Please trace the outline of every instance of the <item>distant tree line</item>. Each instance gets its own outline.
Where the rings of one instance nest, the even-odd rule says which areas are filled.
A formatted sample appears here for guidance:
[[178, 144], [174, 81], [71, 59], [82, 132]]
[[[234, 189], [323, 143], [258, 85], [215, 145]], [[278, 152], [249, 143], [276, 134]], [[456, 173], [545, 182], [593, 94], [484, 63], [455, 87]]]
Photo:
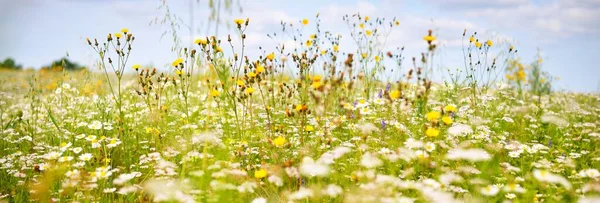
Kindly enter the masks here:
[[[85, 69], [85, 66], [79, 65], [78, 63], [71, 61], [65, 57], [62, 58], [54, 61], [48, 65], [41, 67], [41, 69], [50, 69], [67, 70], [69, 71]], [[16, 63], [14, 59], [13, 59], [9, 57], [4, 60], [0, 62], [0, 69], [20, 70], [24, 69], [22, 65]]]

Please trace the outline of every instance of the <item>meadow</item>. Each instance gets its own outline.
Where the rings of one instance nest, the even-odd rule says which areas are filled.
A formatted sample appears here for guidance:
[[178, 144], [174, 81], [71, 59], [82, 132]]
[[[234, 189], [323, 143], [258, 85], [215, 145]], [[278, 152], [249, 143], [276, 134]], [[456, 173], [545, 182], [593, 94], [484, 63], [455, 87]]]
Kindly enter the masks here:
[[[319, 20], [306, 19], [290, 24], [282, 24], [284, 32], [296, 38], [296, 48], [277, 47], [254, 59], [244, 55], [245, 29], [253, 24], [251, 19], [235, 19], [232, 36], [222, 39], [210, 37], [196, 39], [193, 47], [182, 48], [166, 72], [127, 61], [130, 54], [135, 54], [135, 31], [123, 29], [98, 39], [89, 38], [81, 43], [97, 53], [98, 64], [89, 70], [67, 71], [59, 68], [27, 71], [0, 70], [0, 202], [317, 202], [598, 202], [600, 190], [600, 130], [600, 95], [552, 91], [553, 77], [543, 71], [543, 59], [527, 63], [519, 60], [515, 46], [478, 38], [475, 31], [465, 30], [463, 38], [464, 67], [456, 71], [441, 72], [433, 62], [438, 50], [436, 32], [423, 30], [423, 54], [419, 56], [402, 56], [402, 49], [381, 46], [389, 30], [399, 26], [399, 21], [350, 14], [343, 19], [352, 29], [343, 37], [352, 37], [358, 50], [347, 53], [340, 51], [340, 36], [320, 30], [316, 33], [302, 33], [302, 26], [315, 26]], [[447, 74], [446, 80], [434, 80], [434, 74]], [[233, 47], [236, 39], [243, 47]]]

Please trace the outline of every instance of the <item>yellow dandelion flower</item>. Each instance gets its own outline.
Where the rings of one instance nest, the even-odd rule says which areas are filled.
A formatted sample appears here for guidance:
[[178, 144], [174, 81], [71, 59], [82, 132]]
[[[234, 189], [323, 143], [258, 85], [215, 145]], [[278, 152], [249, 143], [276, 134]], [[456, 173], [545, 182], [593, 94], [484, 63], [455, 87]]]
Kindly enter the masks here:
[[184, 73], [184, 71], [182, 70], [176, 70], [175, 73], [179, 76], [183, 75]]
[[441, 113], [437, 111], [432, 111], [426, 114], [426, 119], [429, 121], [436, 121], [441, 117]]
[[244, 86], [245, 84], [243, 80], [239, 80], [236, 82], [238, 86]]
[[273, 140], [273, 144], [277, 147], [282, 147], [286, 144], [287, 140], [284, 137], [280, 136], [278, 137], [277, 138]]
[[134, 64], [132, 67], [133, 69], [137, 71], [137, 69], [138, 71], [141, 66], [140, 64], [139, 64]]
[[310, 125], [306, 126], [305, 127], [305, 131], [310, 132], [314, 131], [314, 127]]
[[442, 120], [446, 125], [451, 125], [453, 121], [451, 117], [449, 116], [444, 116], [443, 115]]
[[214, 89], [210, 91], [210, 96], [214, 97], [218, 97], [220, 94], [220, 92], [218, 90]]
[[311, 47], [313, 43], [311, 40], [307, 40], [306, 42], [306, 46], [309, 47]]
[[255, 170], [254, 176], [255, 178], [260, 179], [265, 177], [269, 174], [268, 173], [265, 169], [261, 169], [256, 171]]
[[265, 71], [265, 67], [263, 65], [259, 64], [256, 69], [257, 74], [258, 73], [261, 73]]
[[275, 56], [274, 52], [272, 52], [266, 56], [267, 59], [271, 61], [273, 61], [275, 57]]
[[240, 18], [236, 19], [234, 19], [234, 23], [238, 25], [239, 26], [240, 26], [245, 23], [245, 20]]
[[222, 48], [220, 47], [216, 47], [215, 51], [218, 52], [216, 53], [222, 52]]
[[476, 40], [475, 45], [477, 48], [481, 48], [482, 44], [478, 41], [477, 42]]
[[249, 72], [248, 75], [250, 77], [256, 77], [257, 74], [254, 72]]
[[177, 58], [176, 60], [172, 62], [172, 66], [176, 67], [177, 66], [182, 63], [183, 63], [183, 58]]
[[392, 90], [389, 95], [392, 100], [393, 100], [397, 99], [401, 97], [401, 92], [398, 90]]
[[314, 82], [319, 81], [323, 78], [322, 77], [321, 75], [316, 75], [312, 77], [312, 79]]
[[491, 47], [493, 44], [494, 43], [490, 40], [487, 40], [486, 43], [488, 47]]
[[372, 31], [370, 30], [366, 30], [365, 32], [367, 36], [371, 36], [372, 35]]
[[360, 29], [364, 29], [364, 23], [360, 23], [359, 26]]
[[339, 46], [338, 45], [334, 45], [333, 47], [333, 51], [336, 52], [340, 51], [339, 50]]
[[397, 26], [401, 25], [399, 24], [401, 23], [397, 20], [393, 23]]
[[436, 37], [431, 35], [428, 35], [423, 38], [423, 39], [429, 43], [431, 43], [431, 42], [436, 40]]
[[434, 128], [430, 127], [428, 129], [427, 127], [426, 133], [425, 131], [426, 136], [431, 137], [437, 137], [439, 135], [440, 131]]
[[322, 55], [326, 54], [326, 50], [321, 50], [320, 53]]
[[304, 25], [308, 25], [309, 24], [309, 20], [305, 18], [306, 19], [304, 19], [300, 22]]
[[311, 41], [313, 39], [316, 39], [316, 34], [311, 34], [310, 37]]
[[365, 22], [370, 20], [370, 17], [369, 16], [365, 16]]
[[194, 43], [200, 45], [205, 45], [207, 44], [207, 40], [203, 38], [199, 38], [195, 40]]
[[472, 35], [469, 39], [470, 44], [471, 43], [475, 41], [474, 35], [473, 37]]
[[447, 112], [456, 112], [457, 109], [456, 108], [454, 105], [448, 105], [444, 107], [444, 111]]
[[323, 84], [319, 81], [314, 81], [316, 82], [313, 82], [311, 86], [315, 89], [319, 89], [322, 85]]
[[376, 55], [374, 58], [375, 62], [379, 62], [381, 58], [379, 55]]
[[124, 28], [120, 30], [122, 31], [120, 32], [124, 32], [122, 33], [126, 34], [130, 31], [128, 30], [130, 29]]
[[250, 95], [251, 94], [255, 91], [255, 89], [251, 87], [249, 87], [245, 89], [245, 93]]
[[123, 35], [123, 34], [119, 32], [120, 33], [114, 33], [114, 36], [118, 39], [122, 37]]
[[362, 58], [367, 58], [367, 53], [361, 53]]

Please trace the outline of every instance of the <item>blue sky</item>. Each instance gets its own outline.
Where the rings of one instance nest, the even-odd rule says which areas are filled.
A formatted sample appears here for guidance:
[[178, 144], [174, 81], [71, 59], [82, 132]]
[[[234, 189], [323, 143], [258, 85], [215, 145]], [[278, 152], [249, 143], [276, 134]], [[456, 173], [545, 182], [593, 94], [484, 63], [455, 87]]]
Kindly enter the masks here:
[[[390, 49], [400, 46], [406, 46], [405, 57], [417, 56], [425, 49], [422, 39], [428, 29], [435, 29], [442, 49], [438, 62], [452, 69], [461, 67], [460, 39], [464, 28], [470, 32], [477, 31], [482, 40], [491, 39], [499, 44], [506, 43], [514, 44], [523, 62], [534, 61], [538, 48], [542, 50], [545, 69], [561, 79], [556, 83], [557, 89], [584, 92], [591, 92], [600, 90], [600, 69], [597, 60], [600, 55], [600, 0], [489, 0], [485, 1], [471, 0], [424, 0], [328, 1], [309, 0], [305, 1], [241, 0], [243, 11], [224, 18], [248, 17], [252, 20], [247, 32], [249, 55], [259, 56], [258, 47], [271, 48], [290, 39], [269, 40], [266, 34], [280, 31], [280, 20], [295, 23], [304, 18], [313, 19], [316, 13], [320, 13], [323, 29], [349, 36], [348, 28], [342, 20], [342, 15], [358, 13], [373, 17], [398, 18], [401, 24], [392, 33], [386, 46]], [[169, 26], [163, 25], [150, 25], [150, 21], [163, 16], [165, 10], [159, 10], [162, 0], [106, 0], [0, 0], [0, 59], [11, 56], [19, 63], [27, 67], [39, 67], [68, 54], [71, 59], [85, 65], [93, 65], [97, 57], [84, 41], [86, 37], [103, 39], [107, 33], [113, 33], [128, 27], [137, 37], [130, 62], [165, 67], [177, 56], [169, 50], [173, 44], [169, 36], [160, 37]], [[191, 33], [186, 27], [179, 30], [183, 43], [188, 44], [192, 39], [215, 33], [205, 30], [208, 11], [206, 0], [192, 0], [195, 29]], [[190, 0], [166, 0], [172, 11], [180, 17], [185, 25], [190, 23]], [[341, 49], [350, 51], [353, 43], [347, 36], [342, 42]], [[218, 34], [223, 37], [234, 31], [222, 28]]]

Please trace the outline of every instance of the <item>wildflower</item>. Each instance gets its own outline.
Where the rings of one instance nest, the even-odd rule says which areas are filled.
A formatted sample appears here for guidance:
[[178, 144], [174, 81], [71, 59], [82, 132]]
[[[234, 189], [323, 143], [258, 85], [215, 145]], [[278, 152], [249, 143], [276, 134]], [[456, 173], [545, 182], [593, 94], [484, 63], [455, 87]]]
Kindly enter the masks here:
[[79, 156], [79, 160], [84, 161], [88, 161], [92, 159], [93, 157], [91, 153], [85, 153]]
[[392, 100], [393, 100], [397, 99], [401, 97], [401, 92], [398, 90], [394, 90], [392, 91], [391, 91], [389, 95]]
[[360, 23], [359, 26], [360, 29], [364, 29], [364, 23]]
[[490, 40], [487, 40], [486, 43], [488, 47], [491, 47], [493, 44], [494, 43]]
[[96, 121], [92, 121], [92, 123], [88, 125], [88, 128], [94, 130], [98, 130], [102, 129], [102, 123], [100, 121], [94, 120]]
[[322, 85], [323, 84], [319, 81], [314, 81], [316, 82], [313, 82], [311, 86], [315, 89], [319, 89]]
[[491, 158], [490, 154], [486, 151], [482, 149], [452, 149], [454, 150], [450, 150], [446, 156], [447, 159], [454, 160], [462, 160], [475, 161], [473, 162], [480, 161], [485, 161], [491, 159]]
[[427, 127], [426, 133], [425, 131], [426, 136], [431, 137], [437, 137], [439, 135], [440, 131], [437, 129], [430, 127], [428, 129]]
[[313, 196], [313, 191], [310, 189], [303, 187], [301, 187], [298, 191], [294, 192], [289, 195], [289, 199], [294, 200], [300, 200], [308, 198]]
[[600, 172], [596, 169], [585, 169], [587, 170], [583, 170], [578, 173], [579, 176], [584, 177], [595, 178], [593, 179], [600, 177]]
[[394, 24], [397, 26], [401, 25], [399, 24], [401, 23], [397, 20], [393, 22], [395, 23]]
[[329, 175], [330, 173], [330, 169], [328, 165], [319, 162], [315, 162], [312, 158], [308, 157], [304, 157], [302, 161], [300, 166], [299, 171], [303, 176], [312, 177], [324, 177]]
[[444, 111], [449, 113], [456, 112], [457, 108], [456, 110], [456, 106], [452, 105], [447, 105], [444, 107]]
[[206, 39], [202, 38], [199, 38], [195, 40], [194, 43], [200, 45], [207, 45], [207, 43], [208, 43]]
[[248, 76], [254, 78], [252, 77], [256, 77], [257, 73], [256, 75], [256, 72], [250, 72], [249, 71]]
[[304, 19], [300, 22], [304, 25], [308, 25], [309, 21], [309, 20], [305, 18], [306, 19]]
[[131, 67], [135, 70], [138, 71], [141, 66], [140, 64], [135, 64]]
[[267, 170], [263, 169], [258, 169], [260, 170], [255, 171], [254, 176], [255, 178], [260, 179], [261, 179], [267, 176], [268, 173]]
[[113, 184], [118, 185], [122, 185], [127, 182], [131, 180], [136, 177], [135, 173], [123, 173], [125, 174], [120, 174], [117, 178], [113, 180]]
[[176, 60], [172, 62], [172, 66], [176, 67], [183, 63], [183, 58], [177, 58]]
[[476, 40], [475, 45], [477, 48], [481, 48], [482, 44], [478, 41], [477, 42]]
[[262, 197], [259, 197], [254, 199], [250, 202], [253, 203], [267, 203], [267, 200], [266, 199]]
[[309, 47], [311, 47], [313, 43], [311, 40], [307, 40], [306, 42], [306, 46]]
[[120, 33], [114, 33], [114, 36], [118, 39], [122, 37], [123, 35], [123, 34], [119, 32]]
[[250, 87], [248, 87], [245, 91], [245, 93], [250, 95], [256, 90], [254, 88]]
[[365, 30], [365, 34], [368, 36], [371, 36], [372, 35], [372, 31], [371, 30], [367, 30], [366, 32]]
[[429, 121], [436, 121], [441, 117], [441, 113], [437, 111], [432, 111], [426, 114], [426, 119]]
[[218, 97], [220, 94], [220, 92], [218, 90], [214, 89], [213, 88], [210, 92], [210, 96], [214, 97]]
[[121, 32], [125, 34], [126, 34], [130, 31], [128, 30], [130, 29], [125, 28], [121, 29]]
[[427, 152], [431, 152], [435, 150], [436, 148], [436, 147], [435, 143], [429, 142], [425, 144], [425, 149]]
[[480, 190], [481, 194], [487, 196], [494, 196], [498, 193], [500, 189], [497, 186], [493, 185], [488, 185]]
[[474, 35], [473, 37], [472, 35], [469, 39], [470, 44], [471, 43], [475, 41]]
[[322, 190], [322, 193], [325, 194], [330, 197], [334, 198], [343, 193], [343, 189], [339, 186], [334, 184], [329, 184], [326, 188]]
[[370, 17], [369, 16], [365, 16], [365, 22], [370, 20]]
[[509, 51], [510, 53], [513, 49], [514, 51], [514, 46], [512, 45], [510, 45], [509, 47]]
[[374, 57], [375, 62], [379, 62], [381, 58], [380, 59], [380, 55], [379, 57], [378, 55]]
[[443, 115], [442, 120], [446, 125], [451, 125], [452, 123], [453, 122], [451, 117], [449, 116], [444, 116]]
[[363, 59], [367, 58], [368, 54], [367, 56], [367, 53], [363, 52], [362, 54], [361, 52], [361, 56]]
[[436, 40], [436, 37], [431, 35], [428, 35], [423, 38], [426, 42], [431, 43], [431, 42]]
[[453, 136], [462, 136], [468, 134], [473, 133], [473, 131], [470, 126], [462, 124], [456, 124], [454, 125], [448, 129], [447, 133]]
[[279, 187], [283, 186], [283, 181], [280, 177], [275, 175], [272, 175], [268, 177], [268, 182], [273, 184]]
[[554, 124], [560, 127], [565, 127], [569, 125], [568, 121], [558, 116], [547, 114], [546, 114], [541, 117], [541, 121], [544, 123], [549, 123]]
[[314, 127], [310, 125], [306, 125], [308, 126], [305, 126], [305, 131], [310, 132], [314, 131]]
[[275, 56], [274, 52], [272, 52], [266, 56], [267, 59], [271, 61], [273, 61], [275, 57]]
[[246, 83], [242, 80], [238, 80], [236, 83], [238, 86], [243, 87], [245, 84]]
[[556, 183], [560, 184], [564, 187], [569, 190], [572, 188], [571, 184], [567, 179], [562, 176], [555, 174], [552, 173], [546, 170], [534, 170], [533, 173], [534, 178], [541, 182]]
[[510, 183], [506, 185], [503, 189], [504, 191], [509, 192], [524, 193], [525, 191], [526, 190], [519, 185], [519, 184], [514, 183]]
[[281, 136], [277, 137], [277, 138], [273, 140], [273, 144], [277, 147], [283, 147], [286, 143], [287, 142], [285, 138]]
[[375, 168], [382, 165], [383, 163], [375, 154], [369, 153], [365, 153], [362, 157], [360, 162], [362, 166], [363, 166], [370, 169], [373, 168]]
[[237, 18], [239, 19], [234, 19], [234, 23], [239, 27], [243, 24], [245, 23], [244, 19], [243, 19]]
[[184, 72], [183, 70], [177, 70], [175, 71], [176, 75], [181, 76], [185, 73]]
[[340, 51], [339, 50], [339, 46], [338, 45], [334, 45], [333, 47], [333, 51], [336, 52]]

